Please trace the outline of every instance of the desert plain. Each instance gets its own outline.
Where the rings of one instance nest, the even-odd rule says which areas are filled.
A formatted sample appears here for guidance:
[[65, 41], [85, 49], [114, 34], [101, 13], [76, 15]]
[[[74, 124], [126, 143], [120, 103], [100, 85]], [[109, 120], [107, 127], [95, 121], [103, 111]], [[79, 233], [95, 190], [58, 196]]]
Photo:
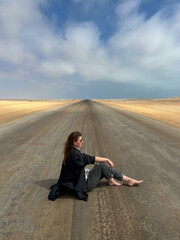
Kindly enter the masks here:
[[[180, 180], [179, 162], [180, 156], [180, 131], [179, 126], [180, 112], [180, 98], [170, 99], [132, 100], [79, 100], [43, 101], [14, 101], [0, 102], [1, 121], [0, 132], [0, 239], [7, 240], [42, 240], [46, 239], [53, 240], [138, 240], [179, 240], [180, 234], [180, 192], [179, 188]], [[47, 199], [51, 185], [57, 182], [59, 175], [63, 158], [63, 147], [69, 133], [76, 130], [82, 132], [84, 143], [81, 151], [91, 155], [111, 158], [117, 168], [124, 174], [131, 177], [144, 180], [143, 184], [134, 188], [126, 185], [110, 187], [105, 179], [101, 180], [97, 187], [91, 191], [87, 202], [78, 200], [75, 195], [67, 194], [53, 202]]]
[[60, 106], [66, 104], [71, 103], [77, 101], [77, 100], [31, 100], [0, 100], [0, 125], [17, 119], [22, 117], [27, 116], [33, 113], [39, 112], [44, 110]]
[[180, 128], [180, 97], [173, 97], [175, 98], [159, 99], [141, 99], [143, 100], [136, 99], [132, 100], [126, 99], [125, 100], [121, 99], [115, 99], [99, 100], [95, 100], [97, 101], [106, 104], [110, 106], [113, 106], [125, 109], [133, 112], [138, 113], [143, 115], [166, 123], [177, 127]]

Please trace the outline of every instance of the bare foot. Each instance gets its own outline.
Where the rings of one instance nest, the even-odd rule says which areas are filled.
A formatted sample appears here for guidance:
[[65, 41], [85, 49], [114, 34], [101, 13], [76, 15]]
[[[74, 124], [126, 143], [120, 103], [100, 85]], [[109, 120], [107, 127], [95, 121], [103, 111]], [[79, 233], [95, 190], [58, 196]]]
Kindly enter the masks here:
[[112, 178], [108, 180], [108, 184], [111, 186], [119, 186], [123, 184], [123, 182], [121, 182], [117, 180], [116, 180], [113, 178]]
[[132, 179], [130, 178], [127, 182], [130, 187], [132, 186], [141, 184], [143, 181], [144, 180], [137, 181], [139, 180]]

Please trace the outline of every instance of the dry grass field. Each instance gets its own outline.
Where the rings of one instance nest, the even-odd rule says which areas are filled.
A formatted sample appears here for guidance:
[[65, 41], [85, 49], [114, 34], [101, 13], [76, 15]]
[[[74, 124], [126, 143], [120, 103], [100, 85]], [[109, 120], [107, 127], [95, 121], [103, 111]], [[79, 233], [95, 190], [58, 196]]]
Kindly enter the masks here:
[[67, 104], [78, 101], [80, 100], [0, 100], [0, 125], [17, 119], [31, 114], [34, 113], [48, 109], [53, 108]]
[[124, 109], [141, 114], [160, 121], [167, 123], [176, 127], [180, 128], [180, 97], [175, 97], [177, 98], [158, 99], [138, 100], [123, 100], [119, 99], [99, 100], [95, 100], [104, 104], [105, 104], [118, 107]]

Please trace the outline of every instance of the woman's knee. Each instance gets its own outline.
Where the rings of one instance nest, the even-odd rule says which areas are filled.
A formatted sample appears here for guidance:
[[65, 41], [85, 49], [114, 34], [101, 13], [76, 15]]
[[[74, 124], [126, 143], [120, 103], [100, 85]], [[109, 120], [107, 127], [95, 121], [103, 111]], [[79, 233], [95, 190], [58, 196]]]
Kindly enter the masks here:
[[99, 165], [101, 168], [109, 168], [110, 167], [107, 163], [103, 162], [100, 162]]

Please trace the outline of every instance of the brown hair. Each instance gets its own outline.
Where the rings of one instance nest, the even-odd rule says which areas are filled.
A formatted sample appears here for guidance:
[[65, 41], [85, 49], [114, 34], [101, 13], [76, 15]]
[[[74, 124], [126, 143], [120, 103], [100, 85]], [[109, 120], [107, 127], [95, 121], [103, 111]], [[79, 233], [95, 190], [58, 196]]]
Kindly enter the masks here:
[[80, 136], [82, 136], [82, 134], [80, 132], [76, 131], [74, 132], [72, 132], [68, 137], [64, 147], [64, 157], [63, 162], [65, 166], [65, 163], [68, 156], [72, 150], [74, 146], [74, 141], [77, 141]]

